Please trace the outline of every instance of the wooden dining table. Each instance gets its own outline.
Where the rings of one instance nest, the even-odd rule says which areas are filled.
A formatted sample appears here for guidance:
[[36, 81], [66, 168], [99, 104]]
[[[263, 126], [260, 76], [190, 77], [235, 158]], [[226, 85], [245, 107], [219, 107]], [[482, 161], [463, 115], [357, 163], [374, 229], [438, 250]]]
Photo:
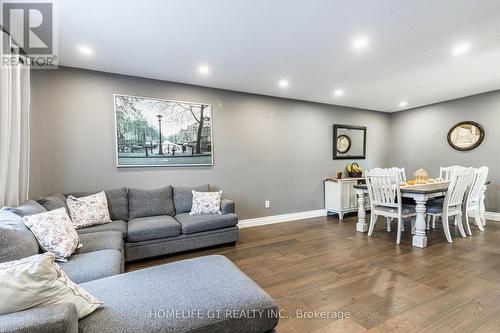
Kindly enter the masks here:
[[[404, 198], [411, 198], [415, 201], [416, 205], [415, 209], [417, 214], [415, 224], [415, 232], [412, 239], [412, 245], [416, 247], [423, 248], [427, 247], [426, 224], [426, 206], [429, 199], [441, 197], [445, 196], [449, 186], [449, 182], [443, 182], [439, 183], [436, 183], [401, 187], [401, 196]], [[366, 184], [354, 185], [358, 199], [358, 221], [356, 225], [356, 230], [359, 232], [366, 232], [368, 229], [368, 225], [366, 221], [366, 215], [365, 204], [368, 191]]]

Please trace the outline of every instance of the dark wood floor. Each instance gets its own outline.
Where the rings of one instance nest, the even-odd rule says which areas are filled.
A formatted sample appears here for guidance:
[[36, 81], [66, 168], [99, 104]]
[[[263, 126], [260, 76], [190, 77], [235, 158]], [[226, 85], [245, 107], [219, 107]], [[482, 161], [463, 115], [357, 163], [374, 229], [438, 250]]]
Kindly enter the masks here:
[[[500, 222], [490, 222], [484, 233], [473, 227], [473, 237], [461, 238], [456, 230], [452, 230], [453, 244], [446, 243], [441, 227], [430, 232], [427, 249], [420, 249], [411, 247], [411, 235], [406, 231], [400, 246], [395, 245], [395, 233], [387, 233], [381, 219], [372, 237], [355, 232], [355, 217], [346, 218], [342, 224], [333, 216], [241, 229], [240, 239], [235, 247], [228, 246], [135, 262], [127, 266], [127, 270], [133, 270], [174, 261], [211, 254], [221, 254], [226, 256], [273, 297], [290, 318], [279, 320], [278, 333], [330, 332], [500, 332]], [[350, 319], [296, 319], [296, 310], [311, 311], [342, 311], [350, 313]]]

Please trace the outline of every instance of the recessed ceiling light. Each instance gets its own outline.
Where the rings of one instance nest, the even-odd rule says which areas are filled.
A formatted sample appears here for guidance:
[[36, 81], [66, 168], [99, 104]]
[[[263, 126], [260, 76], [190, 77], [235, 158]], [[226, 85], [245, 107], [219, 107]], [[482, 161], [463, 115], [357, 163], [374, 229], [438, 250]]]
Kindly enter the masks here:
[[341, 97], [344, 93], [345, 92], [341, 89], [338, 89], [334, 90], [334, 96], [337, 97]]
[[79, 52], [83, 54], [84, 55], [88, 56], [92, 56], [94, 53], [93, 49], [86, 45], [79, 45], [77, 48]]
[[461, 42], [453, 47], [451, 51], [451, 53], [455, 56], [459, 56], [467, 53], [470, 49], [472, 45], [468, 42]]
[[288, 80], [284, 79], [282, 79], [278, 82], [278, 86], [281, 88], [286, 88], [290, 85], [289, 84]]
[[405, 108], [404, 107], [408, 106], [408, 102], [406, 101], [402, 101], [399, 103], [399, 107], [401, 108]]
[[353, 49], [357, 51], [365, 49], [368, 47], [369, 41], [367, 37], [363, 35], [359, 35], [354, 38], [353, 37], [352, 44]]
[[210, 67], [207, 65], [203, 64], [198, 67], [198, 72], [201, 74], [206, 75], [210, 73]]

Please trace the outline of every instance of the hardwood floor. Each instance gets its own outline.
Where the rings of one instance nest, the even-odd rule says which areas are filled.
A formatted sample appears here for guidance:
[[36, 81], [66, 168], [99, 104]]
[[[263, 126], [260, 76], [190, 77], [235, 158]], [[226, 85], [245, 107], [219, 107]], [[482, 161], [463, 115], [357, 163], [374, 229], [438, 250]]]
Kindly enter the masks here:
[[[355, 231], [356, 216], [347, 218], [341, 223], [335, 217], [323, 217], [306, 220], [240, 229], [240, 239], [235, 247], [228, 246], [135, 262], [127, 265], [127, 270], [134, 270], [183, 259], [213, 254], [225, 255], [275, 299], [288, 318], [281, 319], [277, 331], [281, 333], [315, 332], [500, 332], [500, 222], [489, 222], [484, 233], [473, 226], [473, 237], [461, 238], [457, 229], [451, 226], [454, 244], [446, 243], [440, 223], [428, 235], [428, 247], [424, 249], [412, 248], [409, 221], [400, 246], [395, 245], [395, 232], [389, 233], [385, 232], [385, 221], [380, 219], [372, 237]], [[297, 310], [306, 311], [350, 312], [349, 319], [297, 319]]]

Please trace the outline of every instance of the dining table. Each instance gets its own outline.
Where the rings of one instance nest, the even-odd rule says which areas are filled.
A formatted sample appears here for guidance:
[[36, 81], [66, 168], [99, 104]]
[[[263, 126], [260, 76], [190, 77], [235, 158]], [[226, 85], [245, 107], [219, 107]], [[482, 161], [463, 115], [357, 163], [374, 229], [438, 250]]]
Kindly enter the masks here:
[[[412, 239], [412, 245], [415, 247], [424, 248], [427, 246], [426, 225], [426, 220], [427, 202], [431, 199], [437, 198], [445, 196], [449, 186], [449, 181], [443, 181], [443, 182], [420, 184], [409, 186], [400, 186], [401, 197], [406, 198], [410, 198], [414, 200], [416, 205], [416, 211], [415, 232]], [[356, 184], [354, 188], [358, 197], [358, 220], [356, 226], [356, 230], [359, 232], [368, 232], [368, 225], [366, 221], [366, 210], [365, 206], [368, 189], [366, 184]], [[485, 207], [484, 203], [487, 186], [491, 184], [491, 181], [487, 181], [484, 185], [481, 198], [480, 209], [480, 213], [483, 225], [487, 225], [484, 217], [485, 211]]]
[[[410, 198], [414, 200], [416, 205], [416, 211], [415, 232], [412, 239], [412, 245], [415, 247], [424, 248], [427, 246], [426, 225], [426, 209], [427, 202], [431, 199], [437, 198], [445, 196], [449, 186], [449, 182], [438, 182], [440, 183], [423, 184], [408, 186], [404, 186], [400, 187], [401, 197], [406, 198]], [[356, 230], [359, 232], [367, 232], [368, 228], [368, 225], [366, 221], [366, 211], [365, 207], [366, 197], [368, 193], [368, 189], [366, 184], [359, 184], [354, 186], [358, 199], [358, 221], [356, 225]]]

